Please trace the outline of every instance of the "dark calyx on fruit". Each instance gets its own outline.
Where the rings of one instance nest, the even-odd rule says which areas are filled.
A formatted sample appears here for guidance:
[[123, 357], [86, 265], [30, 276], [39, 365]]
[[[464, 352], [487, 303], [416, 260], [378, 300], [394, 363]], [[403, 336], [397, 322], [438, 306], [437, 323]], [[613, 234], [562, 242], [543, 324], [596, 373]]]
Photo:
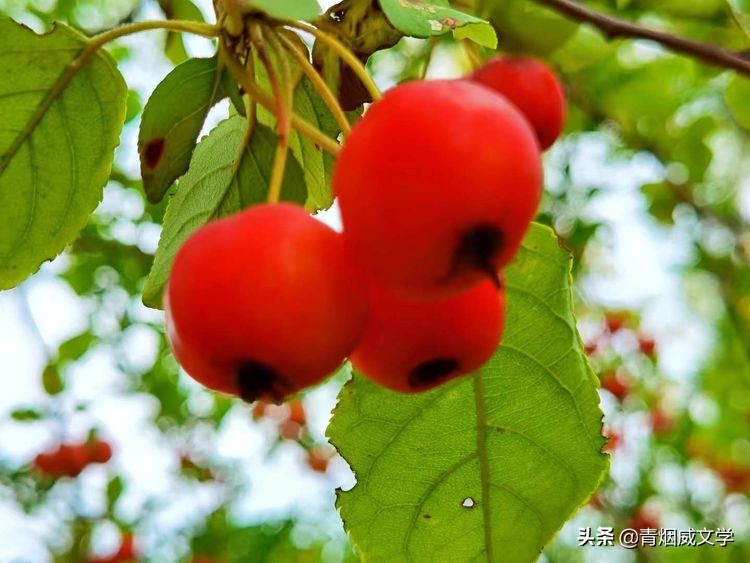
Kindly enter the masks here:
[[236, 373], [236, 384], [241, 398], [249, 403], [261, 399], [270, 400], [276, 402], [281, 402], [292, 390], [287, 380], [272, 368], [260, 363], [252, 361], [245, 361], [240, 363]]
[[494, 282], [498, 289], [503, 286], [496, 265], [496, 261], [503, 244], [503, 236], [501, 231], [493, 225], [479, 225], [464, 232], [460, 238], [454, 254], [454, 262], [448, 277], [468, 268], [478, 270], [484, 273]]
[[422, 363], [416, 366], [409, 374], [408, 382], [410, 386], [416, 389], [432, 385], [446, 378], [456, 371], [459, 367], [458, 361], [452, 358], [436, 358]]

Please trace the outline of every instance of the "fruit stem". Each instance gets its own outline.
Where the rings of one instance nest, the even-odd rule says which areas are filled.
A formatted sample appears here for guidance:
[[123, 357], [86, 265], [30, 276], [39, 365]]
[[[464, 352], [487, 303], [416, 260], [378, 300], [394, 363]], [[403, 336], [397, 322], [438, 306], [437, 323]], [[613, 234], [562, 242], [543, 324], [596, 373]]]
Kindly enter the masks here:
[[[273, 112], [275, 104], [271, 96], [270, 96], [260, 88], [253, 78], [246, 73], [244, 68], [227, 53], [225, 63], [232, 76], [255, 101], [269, 111]], [[290, 117], [291, 123], [291, 127], [310, 140], [324, 150], [334, 156], [338, 156], [341, 149], [339, 143], [327, 136], [313, 125], [293, 113]], [[226, 49], [226, 47], [222, 45], [222, 49]]]
[[339, 56], [355, 73], [365, 86], [373, 100], [376, 101], [382, 98], [382, 94], [362, 63], [353, 52], [332, 35], [305, 22], [286, 20], [281, 20], [283, 25], [309, 33], [327, 46]]
[[242, 33], [243, 25], [243, 17], [239, 5], [236, 0], [223, 0], [224, 8], [226, 12], [226, 29], [229, 34], [234, 37], [238, 37]]
[[310, 80], [317, 92], [326, 104], [345, 137], [351, 132], [351, 127], [344, 111], [333, 93], [318, 72], [309, 61], [307, 57], [286, 37], [281, 33], [277, 33], [278, 37], [286, 49], [295, 59], [305, 74]]
[[[284, 51], [279, 47], [274, 53], [278, 61], [281, 72], [281, 79], [277, 74], [266, 48], [263, 29], [258, 23], [250, 22], [249, 27], [252, 42], [266, 70], [276, 103], [276, 114], [278, 126], [278, 139], [271, 176], [269, 183], [267, 201], [270, 205], [280, 201], [289, 148], [290, 115], [292, 110], [292, 93], [291, 74], [288, 60]], [[273, 47], [273, 38], [269, 44]]]
[[[247, 120], [251, 124], [248, 128], [250, 135], [257, 120], [257, 101], [249, 93], [248, 96]], [[255, 80], [256, 74], [254, 52], [250, 49], [248, 49], [246, 63], [245, 65], [248, 76]]]
[[286, 95], [266, 48], [263, 32], [259, 23], [251, 21], [248, 26], [253, 46], [266, 71], [271, 88], [275, 103], [275, 114], [277, 119], [279, 140], [281, 141], [288, 136], [290, 117], [286, 100]]
[[288, 137], [289, 126], [288, 117], [293, 112], [294, 102], [294, 91], [299, 79], [299, 73], [294, 77], [288, 57], [277, 33], [274, 28], [266, 25], [263, 29], [267, 32], [265, 36], [267, 39], [273, 53], [277, 58], [281, 72], [281, 81], [286, 95], [284, 98], [288, 114], [286, 128]]

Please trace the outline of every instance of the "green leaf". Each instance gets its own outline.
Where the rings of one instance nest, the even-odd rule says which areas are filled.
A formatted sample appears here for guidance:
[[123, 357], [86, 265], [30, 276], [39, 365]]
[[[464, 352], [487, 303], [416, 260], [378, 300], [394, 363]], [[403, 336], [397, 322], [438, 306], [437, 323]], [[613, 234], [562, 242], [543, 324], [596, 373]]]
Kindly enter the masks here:
[[142, 101], [140, 96], [138, 92], [134, 90], [129, 90], [126, 103], [126, 112], [125, 123], [128, 123], [138, 116], [142, 110]]
[[108, 178], [126, 111], [127, 88], [112, 58], [105, 51], [99, 51], [80, 67], [70, 66], [85, 46], [87, 38], [60, 23], [49, 34], [40, 36], [9, 19], [0, 17], [0, 161], [0, 290], [13, 287], [40, 267], [41, 263], [57, 256], [82, 228], [102, 197], [102, 190]]
[[74, 361], [80, 359], [91, 347], [96, 341], [96, 337], [90, 332], [83, 332], [61, 343], [58, 348], [58, 353], [60, 360], [67, 360]]
[[217, 57], [205, 59], [191, 59], [173, 69], [156, 88], [144, 108], [138, 143], [144, 187], [149, 200], [155, 203], [160, 201], [174, 180], [186, 172], [201, 129], [211, 107], [227, 95], [222, 85], [224, 78]]
[[497, 34], [492, 26], [484, 22], [482, 23], [470, 23], [454, 29], [453, 34], [455, 39], [459, 41], [465, 39], [469, 39], [480, 45], [494, 50], [497, 46]]
[[358, 482], [351, 491], [339, 493], [338, 506], [351, 539], [363, 557], [375, 561], [501, 561], [505, 563], [532, 563], [570, 515], [594, 492], [609, 462], [601, 450], [604, 443], [596, 379], [587, 363], [573, 314], [569, 253], [561, 249], [551, 229], [535, 224], [526, 238], [516, 261], [506, 270], [507, 314], [504, 338], [496, 354], [478, 374], [445, 384], [432, 392], [410, 395], [393, 393], [356, 374], [343, 389], [327, 433], [355, 473]]
[[750, 105], [747, 100], [750, 100], [750, 80], [735, 74], [732, 78], [725, 91], [725, 100], [736, 121], [745, 129], [750, 129]]
[[64, 388], [64, 384], [58, 368], [54, 365], [50, 364], [47, 365], [42, 373], [42, 386], [46, 393], [51, 396], [59, 394]]
[[[152, 269], [147, 279], [143, 295], [143, 303], [150, 307], [160, 308], [162, 304], [162, 295], [174, 257], [178, 249], [193, 232], [211, 220], [227, 216], [247, 207], [265, 201], [275, 153], [276, 136], [269, 128], [260, 124], [256, 125], [248, 145], [243, 146], [247, 120], [236, 116], [223, 122], [200, 142], [195, 152], [188, 172], [180, 182], [179, 188], [170, 202], [165, 215], [163, 230]], [[292, 157], [287, 159], [287, 165], [282, 191], [282, 199], [303, 204], [306, 198], [303, 173], [297, 161]], [[236, 162], [239, 153], [241, 161]]]
[[112, 512], [114, 507], [124, 490], [124, 484], [123, 480], [120, 476], [116, 476], [111, 478], [107, 485], [106, 492], [106, 496], [107, 498], [109, 511]]
[[315, 19], [321, 12], [320, 6], [316, 0], [248, 0], [249, 6], [263, 12], [268, 15], [280, 19], [305, 20], [307, 21]]
[[[205, 20], [201, 11], [191, 0], [160, 0], [159, 4], [168, 19], [204, 22]], [[164, 49], [166, 56], [175, 64], [179, 64], [187, 60], [188, 55], [185, 49], [182, 33], [169, 31]]]
[[11, 412], [11, 418], [18, 422], [30, 422], [37, 421], [41, 419], [41, 414], [37, 411], [33, 409], [19, 409]]
[[[497, 47], [497, 38], [493, 28], [485, 20], [450, 7], [448, 0], [410, 0], [406, 2], [399, 0], [380, 0], [380, 4], [388, 19], [394, 27], [404, 34], [410, 36], [423, 38], [442, 35], [449, 32], [455, 32], [457, 39], [468, 38], [473, 40], [482, 45], [492, 48]], [[466, 25], [467, 29], [461, 30]]]

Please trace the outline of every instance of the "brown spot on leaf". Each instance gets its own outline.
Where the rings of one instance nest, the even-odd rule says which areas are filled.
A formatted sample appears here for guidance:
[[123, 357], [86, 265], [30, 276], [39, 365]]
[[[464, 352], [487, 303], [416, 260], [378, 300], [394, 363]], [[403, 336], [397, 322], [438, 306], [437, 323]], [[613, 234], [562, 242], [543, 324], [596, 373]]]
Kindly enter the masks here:
[[156, 138], [145, 144], [143, 151], [143, 156], [146, 166], [151, 170], [156, 168], [164, 155], [165, 143], [165, 138]]
[[452, 29], [456, 28], [460, 25], [460, 21], [458, 19], [451, 17], [444, 17], [439, 20], [442, 24]]

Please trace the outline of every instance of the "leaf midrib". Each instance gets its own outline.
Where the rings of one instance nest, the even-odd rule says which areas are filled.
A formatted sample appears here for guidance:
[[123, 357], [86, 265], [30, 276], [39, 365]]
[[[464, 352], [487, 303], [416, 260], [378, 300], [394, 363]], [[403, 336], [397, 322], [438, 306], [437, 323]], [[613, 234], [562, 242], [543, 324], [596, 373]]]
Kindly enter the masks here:
[[76, 75], [96, 52], [85, 45], [80, 51], [77, 57], [67, 64], [37, 108], [27, 123], [11, 144], [8, 150], [0, 160], [0, 178], [4, 174], [10, 163], [44, 117], [49, 109], [55, 102]]
[[494, 561], [494, 554], [492, 540], [492, 525], [490, 495], [490, 474], [489, 459], [487, 453], [487, 424], [485, 400], [481, 370], [476, 370], [473, 375], [473, 385], [476, 415], [477, 451], [480, 466], [481, 502], [483, 518], [483, 526], [486, 552], [488, 561]]

